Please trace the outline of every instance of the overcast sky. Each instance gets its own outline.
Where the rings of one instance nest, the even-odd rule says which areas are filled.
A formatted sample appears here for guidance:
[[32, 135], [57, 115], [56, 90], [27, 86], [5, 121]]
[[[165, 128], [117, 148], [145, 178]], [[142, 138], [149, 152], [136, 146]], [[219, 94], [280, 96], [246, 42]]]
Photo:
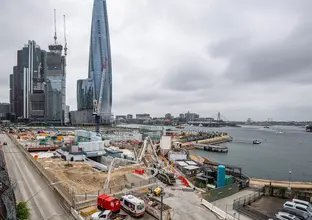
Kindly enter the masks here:
[[[232, 1], [208, 0], [197, 0], [193, 1], [179, 0], [107, 0], [111, 42], [113, 73], [113, 114], [141, 113], [145, 112], [155, 116], [162, 116], [168, 112], [177, 115], [181, 112], [191, 111], [207, 117], [214, 116], [219, 110], [228, 120], [247, 120], [248, 116], [255, 120], [265, 120], [270, 117], [276, 120], [312, 120], [312, 1], [276, 0], [259, 1], [241, 0]], [[71, 106], [71, 110], [76, 109], [76, 80], [87, 77], [91, 16], [93, 0], [0, 0], [0, 101], [9, 102], [9, 75], [16, 64], [16, 51], [30, 40], [34, 40], [45, 50], [53, 41], [53, 9], [57, 8], [57, 25], [59, 42], [63, 44], [63, 14], [67, 15], [68, 56], [67, 65], [67, 104]]]

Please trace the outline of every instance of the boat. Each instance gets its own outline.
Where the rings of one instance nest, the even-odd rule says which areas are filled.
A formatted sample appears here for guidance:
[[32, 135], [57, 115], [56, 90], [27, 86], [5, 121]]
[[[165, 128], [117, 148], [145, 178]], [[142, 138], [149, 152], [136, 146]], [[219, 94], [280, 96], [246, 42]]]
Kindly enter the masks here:
[[283, 134], [285, 132], [281, 131], [276, 131], [276, 134]]
[[258, 140], [254, 140], [253, 143], [254, 144], [260, 144], [262, 143]]
[[305, 128], [306, 132], [312, 132], [312, 125], [307, 125]]
[[268, 126], [264, 126], [264, 128], [271, 128]]

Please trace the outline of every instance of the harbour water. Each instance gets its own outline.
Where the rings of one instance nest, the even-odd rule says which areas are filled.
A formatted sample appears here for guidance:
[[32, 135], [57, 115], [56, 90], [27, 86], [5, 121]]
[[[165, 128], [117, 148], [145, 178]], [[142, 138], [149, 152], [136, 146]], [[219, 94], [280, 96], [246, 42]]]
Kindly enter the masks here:
[[[199, 150], [193, 150], [194, 153], [214, 160], [221, 163], [242, 167], [244, 173], [250, 177], [277, 180], [307, 181], [312, 182], [312, 133], [305, 132], [304, 128], [300, 127], [272, 126], [274, 127], [266, 128], [254, 126], [235, 127], [213, 128], [195, 127], [187, 128], [192, 130], [219, 131], [227, 132], [230, 136], [234, 137], [234, 141], [229, 143], [223, 144], [229, 148], [229, 152], [227, 154], [211, 152]], [[252, 144], [252, 140], [260, 140], [262, 144], [256, 145]], [[284, 133], [279, 133], [276, 131], [281, 131]], [[289, 175], [289, 170], [291, 170], [291, 175]]]

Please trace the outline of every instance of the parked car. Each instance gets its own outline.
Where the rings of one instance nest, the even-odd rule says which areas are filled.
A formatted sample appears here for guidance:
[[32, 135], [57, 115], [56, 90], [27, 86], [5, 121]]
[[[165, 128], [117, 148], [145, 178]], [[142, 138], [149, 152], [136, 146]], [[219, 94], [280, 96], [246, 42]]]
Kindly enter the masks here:
[[285, 212], [296, 216], [301, 220], [312, 220], [312, 217], [310, 216], [306, 213], [300, 210], [297, 210], [289, 207], [285, 207], [280, 211]]
[[278, 219], [287, 220], [300, 220], [297, 216], [284, 212], [278, 212], [276, 215], [276, 216]]
[[294, 203], [308, 206], [312, 209], [312, 204], [306, 201], [297, 199], [292, 199], [291, 202], [295, 202]]
[[91, 215], [91, 220], [107, 220], [111, 219], [112, 213], [112, 211], [110, 210], [104, 210], [106, 211], [96, 212]]
[[284, 203], [283, 207], [287, 207], [302, 211], [306, 213], [311, 216], [312, 216], [312, 209], [308, 206], [299, 204], [292, 202], [287, 201], [287, 202]]

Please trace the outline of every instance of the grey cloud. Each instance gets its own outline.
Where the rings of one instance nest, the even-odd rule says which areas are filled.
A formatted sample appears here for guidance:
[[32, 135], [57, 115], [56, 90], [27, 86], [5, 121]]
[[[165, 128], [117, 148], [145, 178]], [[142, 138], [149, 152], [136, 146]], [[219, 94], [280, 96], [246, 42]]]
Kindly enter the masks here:
[[[228, 119], [243, 120], [250, 116], [254, 119], [281, 118], [304, 119], [309, 117], [309, 106], [302, 106], [302, 103], [312, 103], [312, 97], [297, 98], [311, 91], [312, 36], [311, 25], [306, 23], [312, 19], [311, 13], [312, 1], [268, 0], [253, 2], [246, 0], [227, 2], [216, 0], [198, 0], [195, 5], [193, 1], [170, 0], [149, 1], [135, 0], [108, 0], [108, 9], [111, 40], [113, 71], [113, 113], [118, 114], [145, 112], [158, 116], [170, 111], [173, 115], [190, 110], [209, 117], [220, 110]], [[53, 41], [53, 9], [57, 8], [58, 18], [58, 41], [63, 42], [61, 15], [67, 14], [68, 55], [67, 62], [67, 102], [73, 111], [76, 105], [76, 79], [87, 77], [92, 4], [93, 0], [55, 0], [51, 1], [33, 0], [0, 0], [0, 24], [1, 28], [0, 41], [0, 57], [2, 61], [0, 68], [0, 101], [8, 101], [9, 76], [16, 61], [16, 50], [20, 49], [29, 39], [34, 40], [44, 49]], [[285, 34], [295, 26], [297, 21], [297, 27], [289, 35]], [[298, 110], [290, 108], [291, 104], [298, 106]]]
[[246, 37], [239, 37], [227, 39], [218, 43], [213, 43], [206, 48], [210, 56], [217, 58], [221, 57], [226, 57], [226, 58], [234, 56], [234, 58], [237, 54], [244, 53], [244, 50], [248, 49], [251, 46], [250, 37], [244, 36]]
[[[310, 79], [312, 67], [312, 23], [306, 23], [299, 26], [288, 36], [282, 41], [259, 47], [251, 47], [245, 50], [235, 49], [235, 47], [242, 48], [247, 47], [243, 42], [237, 43], [237, 42], [230, 52], [222, 54], [224, 57], [231, 56], [229, 65], [225, 73], [227, 76], [235, 81], [240, 81], [244, 82], [249, 81], [256, 81], [254, 82], [275, 80], [282, 81], [294, 81], [304, 82], [308, 76]], [[236, 55], [232, 55], [235, 50]]]
[[177, 66], [167, 72], [164, 77], [162, 85], [164, 88], [176, 90], [181, 91], [195, 91], [199, 89], [206, 88], [211, 86], [211, 81], [210, 83], [209, 76], [210, 70], [202, 66], [200, 63], [196, 62], [188, 62], [186, 63], [181, 63], [181, 65]]

